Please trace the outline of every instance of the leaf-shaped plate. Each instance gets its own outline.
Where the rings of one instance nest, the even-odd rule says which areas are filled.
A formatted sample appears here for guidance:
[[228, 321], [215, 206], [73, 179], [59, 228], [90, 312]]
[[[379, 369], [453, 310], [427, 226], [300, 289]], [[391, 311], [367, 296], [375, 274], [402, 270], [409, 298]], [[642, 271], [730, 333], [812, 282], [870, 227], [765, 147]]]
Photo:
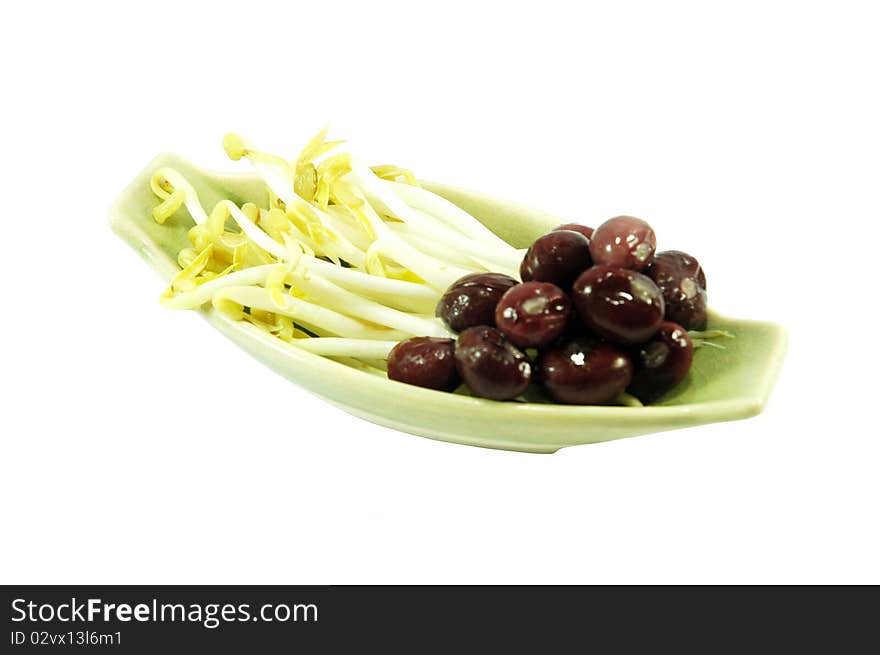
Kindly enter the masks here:
[[[330, 403], [371, 422], [429, 438], [470, 445], [548, 454], [566, 446], [599, 442], [709, 423], [747, 418], [762, 412], [780, 369], [786, 348], [785, 330], [771, 323], [732, 319], [710, 312], [708, 329], [729, 329], [737, 338], [724, 341], [725, 350], [707, 347], [697, 350], [689, 378], [657, 404], [642, 408], [610, 406], [569, 406], [552, 404], [494, 401], [434, 391], [398, 383], [298, 349], [243, 322], [233, 321], [209, 308], [201, 311], [212, 325], [261, 362]], [[224, 198], [266, 206], [268, 193], [258, 177], [247, 175], [227, 175], [204, 171], [174, 154], [162, 154], [155, 158], [120, 195], [111, 209], [111, 227], [167, 281], [177, 272], [176, 255], [188, 243], [187, 232], [193, 223], [184, 208], [162, 225], [155, 223], [150, 212], [157, 201], [150, 189], [149, 178], [158, 167], [171, 166], [181, 171], [195, 187], [206, 208]], [[511, 244], [522, 248], [556, 225], [566, 221], [498, 199], [440, 184], [424, 185], [463, 208]]]

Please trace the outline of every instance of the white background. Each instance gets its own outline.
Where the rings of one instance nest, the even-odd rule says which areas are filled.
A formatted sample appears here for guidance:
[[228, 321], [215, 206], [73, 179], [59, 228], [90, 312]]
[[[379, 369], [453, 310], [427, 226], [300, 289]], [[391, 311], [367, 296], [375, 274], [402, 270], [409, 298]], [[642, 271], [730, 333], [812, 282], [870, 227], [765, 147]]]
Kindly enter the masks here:
[[[877, 337], [880, 108], [877, 92], [878, 20], [869, 3], [555, 3], [534, 3], [204, 3], [15, 3], [4, 9], [2, 132], [2, 455], [0, 459], [0, 581], [7, 583], [385, 583], [880, 582], [878, 523]], [[156, 303], [163, 284], [107, 227], [107, 210], [118, 192], [156, 152], [173, 149], [206, 166], [240, 168], [222, 155], [221, 135], [233, 129], [291, 155], [326, 121], [371, 162], [407, 165], [422, 177], [479, 189], [591, 224], [627, 212], [652, 221], [663, 247], [692, 251], [708, 270], [711, 304], [729, 315], [776, 320], [789, 327], [789, 356], [769, 408], [755, 419], [566, 450], [549, 457], [445, 445], [377, 427], [342, 413], [271, 373], [227, 342], [194, 313], [170, 313]]]

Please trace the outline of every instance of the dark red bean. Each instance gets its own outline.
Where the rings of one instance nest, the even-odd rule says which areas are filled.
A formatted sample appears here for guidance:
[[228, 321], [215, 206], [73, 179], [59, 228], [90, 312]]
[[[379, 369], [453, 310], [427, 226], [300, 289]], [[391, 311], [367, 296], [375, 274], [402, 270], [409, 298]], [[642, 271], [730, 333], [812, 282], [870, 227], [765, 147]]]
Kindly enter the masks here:
[[576, 223], [567, 223], [554, 228], [554, 231], [563, 230], [567, 230], [579, 232], [589, 239], [591, 239], [594, 232], [594, 228], [584, 225]]
[[506, 400], [514, 398], [524, 392], [530, 383], [532, 375], [531, 365], [528, 357], [507, 340], [499, 330], [485, 326], [467, 328], [460, 334], [455, 350], [455, 359], [458, 372], [474, 395], [497, 400]]
[[387, 374], [390, 379], [426, 388], [445, 391], [453, 391], [460, 383], [454, 356], [455, 341], [451, 339], [427, 337], [416, 337], [398, 343], [389, 354]]
[[505, 274], [490, 272], [484, 272], [482, 273], [473, 273], [466, 275], [459, 279], [450, 286], [450, 289], [457, 288], [477, 286], [481, 286], [493, 288], [501, 288], [506, 289], [520, 282]]
[[656, 249], [656, 238], [653, 230], [649, 224], [642, 220], [631, 216], [619, 216], [610, 219], [595, 229], [590, 242], [590, 251], [594, 264], [620, 267], [638, 271], [644, 269], [650, 262]]
[[511, 288], [503, 295], [496, 308], [495, 319], [496, 325], [513, 344], [521, 348], [539, 348], [549, 345], [558, 338], [563, 331], [571, 313], [571, 302], [566, 294], [556, 285], [543, 282], [526, 282]]
[[664, 302], [660, 290], [650, 278], [630, 270], [606, 266], [595, 266], [580, 275], [573, 286], [572, 298], [576, 311], [585, 325], [598, 335], [620, 345], [633, 345], [645, 342], [653, 336], [664, 317]]
[[656, 254], [645, 272], [659, 287], [663, 295], [665, 303], [665, 316], [667, 320], [677, 323], [690, 330], [701, 330], [705, 328], [707, 320], [707, 298], [705, 274], [697, 260], [688, 254], [680, 251], [664, 251]]
[[610, 402], [629, 385], [633, 374], [633, 364], [628, 354], [620, 348], [594, 338], [584, 337], [560, 344], [542, 353], [536, 366], [537, 376], [547, 393], [557, 402], [572, 404], [600, 404]]
[[635, 349], [634, 360], [636, 369], [628, 392], [637, 397], [644, 403], [650, 403], [657, 399], [677, 385], [686, 377], [691, 367], [693, 356], [693, 348], [691, 340], [685, 328], [673, 322], [662, 322], [653, 339]]
[[459, 331], [476, 325], [494, 325], [495, 309], [499, 300], [506, 291], [517, 284], [517, 280], [505, 275], [496, 273], [478, 273], [465, 276], [458, 280], [444, 293], [437, 306], [436, 313], [452, 330]]
[[590, 240], [581, 233], [569, 230], [556, 230], [538, 238], [528, 250], [520, 266], [520, 274], [524, 282], [531, 281], [550, 282], [567, 290], [578, 275], [593, 264], [590, 255]]

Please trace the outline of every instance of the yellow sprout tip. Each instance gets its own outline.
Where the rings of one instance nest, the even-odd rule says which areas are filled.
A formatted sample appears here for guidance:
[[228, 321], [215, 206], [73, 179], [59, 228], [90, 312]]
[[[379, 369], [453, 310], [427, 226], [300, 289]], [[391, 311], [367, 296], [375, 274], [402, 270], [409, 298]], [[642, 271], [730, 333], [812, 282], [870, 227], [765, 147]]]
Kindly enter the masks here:
[[237, 161], [247, 154], [248, 148], [246, 142], [240, 135], [233, 133], [227, 133], [223, 138], [223, 148], [226, 153], [233, 161]]
[[155, 207], [152, 212], [155, 221], [160, 224], [164, 224], [166, 220], [172, 216], [181, 206], [185, 201], [186, 197], [183, 190], [178, 189], [173, 192], [161, 203]]

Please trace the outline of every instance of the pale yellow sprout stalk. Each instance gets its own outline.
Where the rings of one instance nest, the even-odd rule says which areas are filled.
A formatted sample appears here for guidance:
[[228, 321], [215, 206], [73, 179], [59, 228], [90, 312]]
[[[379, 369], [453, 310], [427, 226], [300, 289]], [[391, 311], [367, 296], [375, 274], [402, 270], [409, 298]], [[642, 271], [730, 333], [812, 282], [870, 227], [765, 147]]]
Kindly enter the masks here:
[[256, 149], [239, 135], [230, 133], [224, 136], [223, 145], [226, 152], [232, 160], [237, 161], [244, 157], [264, 180], [271, 191], [289, 207], [302, 212], [314, 220], [321, 222], [321, 211], [296, 193], [294, 181], [295, 174], [294, 170], [286, 160]]
[[[276, 347], [283, 350], [298, 351], [305, 350], [321, 356], [329, 357], [339, 362], [360, 370], [382, 377], [386, 377], [384, 360], [398, 341], [386, 341], [342, 338], [338, 337], [297, 338], [290, 342], [285, 342], [279, 339], [275, 343]], [[265, 335], [265, 330], [253, 324], [244, 323], [241, 328], [260, 336]], [[358, 353], [362, 355], [361, 359], [357, 359], [349, 353]]]
[[461, 241], [425, 232], [406, 223], [390, 223], [388, 227], [420, 250], [441, 260], [451, 262], [462, 268], [471, 269], [471, 268], [506, 274], [516, 279], [519, 279], [519, 266], [525, 253], [513, 249], [510, 254], [494, 251], [481, 244], [460, 237]]
[[[224, 138], [224, 146], [231, 159], [237, 160], [244, 156], [262, 177], [274, 194], [284, 202], [292, 219], [299, 218], [299, 224], [294, 220], [290, 229], [297, 230], [307, 238], [301, 239], [316, 251], [338, 261], [343, 260], [359, 268], [364, 268], [365, 253], [334, 228], [328, 216], [299, 195], [297, 191], [310, 186], [304, 181], [308, 175], [302, 171], [315, 171], [314, 166], [307, 168], [308, 161], [302, 161], [302, 155], [295, 169], [282, 158], [259, 151], [237, 135], [227, 134]], [[324, 148], [315, 140], [324, 138], [326, 128], [304, 149], [304, 154], [317, 155], [338, 144], [324, 144]], [[269, 211], [270, 215], [280, 210], [276, 208]]]
[[398, 341], [387, 341], [330, 337], [317, 337], [319, 338], [301, 339], [296, 341], [295, 345], [299, 348], [315, 354], [326, 356], [347, 356], [359, 359], [376, 360], [386, 359], [391, 350], [397, 345]]
[[161, 224], [177, 211], [184, 204], [196, 224], [202, 224], [208, 221], [208, 216], [201, 204], [197, 193], [193, 186], [177, 171], [168, 167], [163, 167], [155, 172], [151, 178], [151, 188], [156, 195], [163, 199], [163, 203], [154, 208], [153, 215], [156, 221]]
[[[352, 160], [352, 171], [347, 177], [348, 183], [358, 189], [358, 193], [365, 199], [365, 214], [376, 210], [372, 203], [385, 213], [393, 216], [403, 223], [403, 227], [392, 224], [397, 237], [404, 236], [403, 243], [433, 257], [437, 261], [455, 265], [460, 270], [474, 268], [475, 256], [480, 256], [476, 269], [491, 270], [518, 277], [518, 270], [523, 254], [506, 244], [504, 248], [490, 247], [485, 243], [474, 243], [473, 239], [426, 213], [408, 206], [389, 188], [383, 186], [384, 181], [377, 177], [372, 170], [356, 160]], [[393, 240], [386, 239], [381, 250], [393, 258], [396, 245]], [[410, 238], [408, 234], [416, 234], [421, 238]], [[386, 236], [376, 227], [377, 235]], [[463, 252], [471, 256], [464, 258], [460, 257]], [[492, 262], [484, 267], [482, 262]], [[473, 222], [477, 222], [472, 217], [468, 217]]]
[[[377, 236], [371, 247], [412, 271], [427, 283], [442, 293], [455, 281], [474, 271], [444, 262], [419, 250], [400, 237], [387, 225], [366, 200], [365, 196], [357, 188], [349, 187], [347, 191], [360, 204], [356, 207], [350, 205], [350, 210], [359, 213]], [[341, 179], [338, 184], [345, 184]]]
[[[361, 214], [370, 225], [377, 237], [385, 237], [384, 252], [388, 257], [412, 271], [419, 277], [438, 290], [444, 290], [456, 280], [472, 271], [448, 264], [426, 255], [398, 237], [386, 227], [381, 218], [368, 203], [365, 196], [356, 188], [350, 188], [356, 203], [360, 204]], [[286, 162], [282, 164], [274, 157], [257, 150], [238, 135], [228, 134], [224, 139], [224, 146], [231, 159], [236, 160], [245, 157], [276, 195], [289, 206], [323, 224], [329, 222], [324, 219], [326, 213], [297, 194], [294, 189], [292, 168]], [[342, 180], [340, 176], [334, 180], [337, 186]], [[370, 176], [381, 182], [373, 173], [369, 172]], [[349, 206], [349, 210], [356, 211], [354, 207]]]
[[[509, 246], [503, 249], [490, 246], [484, 242], [472, 238], [453, 231], [449, 226], [443, 225], [442, 240], [447, 241], [457, 249], [468, 254], [471, 258], [478, 258], [482, 261], [487, 261], [509, 270], [514, 270], [518, 273], [512, 277], [519, 278], [518, 269], [528, 249], [517, 249]], [[407, 227], [417, 233], [429, 238], [434, 230], [427, 232], [418, 228]], [[428, 216], [426, 212], [416, 209], [412, 209], [416, 214]]]
[[[461, 268], [475, 268], [489, 270], [482, 265], [475, 262], [467, 253], [449, 244], [441, 239], [432, 239], [431, 237], [414, 230], [408, 225], [404, 223], [390, 223], [389, 227], [397, 234], [405, 239], [419, 250], [440, 260], [449, 262]], [[508, 273], [508, 271], [499, 269], [494, 272]]]
[[[386, 182], [375, 175], [373, 171], [357, 160], [352, 160], [350, 177], [370, 202], [376, 203], [387, 212], [400, 220], [415, 233], [442, 245], [458, 251], [481, 256], [482, 261], [492, 262], [495, 266], [491, 269], [518, 277], [518, 267], [525, 253], [514, 248], [493, 234], [491, 240], [482, 235], [489, 231], [472, 217], [459, 209], [448, 222], [439, 220], [428, 212], [411, 207], [396, 194], [397, 188], [415, 189], [423, 194], [430, 194], [421, 188], [399, 183], [394, 187], [385, 186]], [[474, 244], [474, 237], [458, 229], [478, 224], [480, 229], [471, 229], [471, 233], [481, 235], [480, 241]], [[435, 208], [442, 207], [442, 202], [430, 205]], [[424, 246], [424, 239], [420, 243]]]
[[223, 200], [218, 203], [213, 210], [210, 218], [212, 222], [216, 221], [221, 227], [225, 222], [226, 218], [231, 216], [245, 234], [258, 246], [278, 259], [285, 260], [289, 255], [284, 245], [273, 239], [260, 228], [231, 201]]
[[715, 329], [706, 331], [687, 331], [692, 343], [692, 347], [695, 349], [706, 346], [710, 346], [719, 349], [727, 349], [722, 344], [716, 343], [712, 340], [719, 339], [732, 339], [735, 335], [728, 331]]
[[636, 397], [630, 394], [625, 392], [621, 392], [614, 400], [614, 404], [629, 407], [644, 407], [643, 403]]
[[385, 341], [403, 339], [412, 335], [407, 332], [368, 325], [361, 321], [315, 303], [285, 295], [281, 303], [264, 288], [251, 286], [224, 287], [216, 293], [212, 300], [214, 308], [233, 318], [242, 318], [243, 308], [256, 309], [289, 317], [313, 332], [323, 335], [335, 335], [344, 337]]
[[429, 231], [437, 226], [435, 221], [422, 214], [416, 213], [392, 191], [384, 185], [384, 181], [379, 178], [364, 164], [357, 160], [351, 159], [351, 171], [348, 176], [354, 186], [358, 187], [373, 206], [377, 205], [382, 212], [396, 217], [400, 220], [424, 231]]
[[285, 243], [289, 240], [294, 240], [303, 248], [312, 254], [317, 253], [325, 255], [321, 248], [308, 234], [308, 224], [299, 224], [291, 219], [291, 215], [283, 209], [274, 207], [266, 211], [261, 211], [259, 225], [272, 239], [281, 243]]
[[323, 278], [311, 275], [301, 269], [295, 269], [292, 273], [294, 286], [306, 294], [306, 297], [317, 299], [325, 306], [336, 311], [368, 321], [400, 330], [414, 336], [450, 337], [454, 335], [439, 320], [429, 319], [397, 310], [353, 293]]
[[[299, 266], [314, 276], [320, 276], [348, 290], [401, 310], [423, 314], [432, 313], [439, 299], [439, 294], [426, 285], [370, 275], [354, 269], [342, 267], [303, 253]], [[160, 299], [162, 306], [172, 309], [195, 309], [210, 301], [214, 293], [227, 286], [264, 284], [272, 271], [277, 269], [276, 263], [256, 266], [225, 274], [196, 285], [196, 276], [202, 272], [211, 254], [211, 250], [206, 249], [178, 275]], [[295, 276], [286, 270], [283, 283], [294, 284]], [[182, 280], [187, 280], [185, 293], [181, 291]]]
[[367, 232], [362, 224], [352, 217], [348, 211], [335, 205], [332, 205], [327, 208], [328, 225], [332, 227], [346, 238], [359, 249], [366, 251], [375, 237]]
[[308, 226], [308, 232], [311, 239], [320, 251], [330, 258], [337, 260], [344, 260], [354, 267], [364, 269], [366, 254], [334, 228], [325, 224], [313, 223]]
[[[358, 161], [352, 161], [352, 174], [371, 202], [377, 203], [390, 213], [422, 233], [434, 234], [435, 238], [447, 241], [456, 247], [469, 247], [469, 239], [481, 243], [485, 259], [492, 260], [499, 258], [506, 268], [510, 268], [512, 261], [517, 269], [522, 256], [518, 251], [495, 235], [470, 215], [436, 195], [437, 200], [426, 201], [425, 196], [435, 196], [421, 187], [397, 183], [390, 184], [379, 178], [367, 167]], [[402, 198], [402, 194], [422, 199], [426, 209], [411, 206]]]
[[449, 226], [459, 231], [477, 241], [502, 250], [513, 249], [510, 245], [465, 211], [441, 196], [420, 187], [384, 180], [381, 182], [394, 192], [403, 201], [413, 208], [431, 215], [444, 222]]
[[[473, 257], [478, 257], [483, 261], [493, 261], [495, 272], [517, 271], [525, 253], [517, 250], [501, 251], [488, 247], [483, 243], [477, 242], [441, 224], [425, 223], [413, 226], [412, 222], [396, 221], [387, 221], [388, 227], [421, 250], [432, 254], [443, 261], [458, 261], [460, 266], [468, 267], [473, 264]], [[413, 216], [428, 217], [422, 212], [413, 209]], [[457, 256], [452, 256], [448, 253], [457, 253]], [[425, 244], [430, 244], [426, 251]]]
[[383, 180], [395, 181], [414, 186], [421, 186], [413, 173], [407, 169], [404, 169], [394, 165], [380, 165], [370, 167], [373, 173]]
[[225, 287], [234, 286], [246, 286], [264, 283], [271, 270], [277, 267], [274, 263], [245, 269], [241, 271], [232, 272], [205, 282], [186, 292], [175, 293], [172, 285], [160, 298], [161, 305], [170, 309], [197, 309], [212, 299], [214, 294]]
[[168, 288], [167, 294], [190, 291], [198, 286], [198, 277], [205, 272], [213, 254], [213, 246], [209, 245], [194, 257], [192, 261], [173, 277]]
[[[314, 257], [302, 256], [299, 266], [334, 283], [343, 288], [405, 311], [420, 313], [433, 313], [441, 294], [426, 285], [389, 278], [370, 275], [354, 269], [341, 267]], [[293, 284], [294, 278], [288, 275], [287, 282]]]
[[232, 133], [227, 133], [223, 139], [223, 148], [231, 160], [238, 161], [243, 157], [247, 158], [264, 180], [271, 191], [285, 203], [295, 195], [293, 182], [294, 170], [287, 161], [282, 158], [268, 155], [254, 148], [239, 135]]

